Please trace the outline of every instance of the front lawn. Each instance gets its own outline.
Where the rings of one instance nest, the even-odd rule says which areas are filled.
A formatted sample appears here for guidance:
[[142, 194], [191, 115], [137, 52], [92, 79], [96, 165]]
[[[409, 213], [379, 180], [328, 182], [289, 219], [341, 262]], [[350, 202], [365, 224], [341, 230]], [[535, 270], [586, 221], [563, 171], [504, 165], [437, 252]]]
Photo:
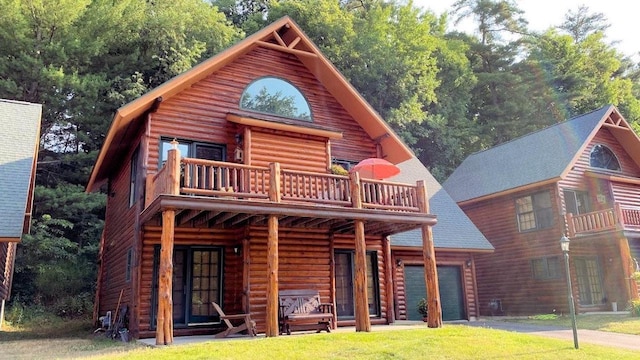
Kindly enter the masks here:
[[[640, 335], [640, 317], [633, 317], [627, 314], [581, 314], [576, 317], [577, 329], [597, 330], [636, 335]], [[525, 318], [509, 319], [505, 321], [514, 322], [521, 322], [539, 325], [544, 325], [559, 326], [569, 328], [571, 327], [571, 318], [568, 316], [544, 315], [538, 315]]]
[[90, 359], [125, 359], [129, 360], [150, 359], [303, 359], [412, 359], [555, 359], [638, 359], [640, 353], [587, 344], [582, 344], [579, 350], [574, 350], [572, 342], [504, 331], [464, 326], [445, 325], [442, 329], [419, 329], [379, 331], [368, 333], [347, 332], [298, 335], [225, 341], [213, 341], [197, 344], [131, 350], [123, 353], [98, 356]]

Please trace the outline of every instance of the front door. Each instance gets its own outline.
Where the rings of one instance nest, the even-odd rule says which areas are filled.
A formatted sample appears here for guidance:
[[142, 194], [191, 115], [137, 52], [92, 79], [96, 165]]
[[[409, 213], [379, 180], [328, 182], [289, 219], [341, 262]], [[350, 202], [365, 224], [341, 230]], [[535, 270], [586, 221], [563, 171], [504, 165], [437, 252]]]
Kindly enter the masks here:
[[[222, 267], [221, 260], [221, 249], [208, 247], [175, 247], [173, 261], [173, 316], [174, 326], [181, 327], [217, 322], [219, 319], [211, 304], [212, 300], [220, 304], [221, 298], [221, 271]], [[157, 314], [157, 282], [159, 258], [159, 247], [157, 247], [155, 257], [154, 286], [153, 300], [154, 308], [152, 316]]]
[[605, 296], [603, 290], [601, 273], [598, 258], [596, 257], [574, 257], [573, 261], [575, 267], [579, 291], [579, 301], [581, 305], [598, 305], [603, 303]]

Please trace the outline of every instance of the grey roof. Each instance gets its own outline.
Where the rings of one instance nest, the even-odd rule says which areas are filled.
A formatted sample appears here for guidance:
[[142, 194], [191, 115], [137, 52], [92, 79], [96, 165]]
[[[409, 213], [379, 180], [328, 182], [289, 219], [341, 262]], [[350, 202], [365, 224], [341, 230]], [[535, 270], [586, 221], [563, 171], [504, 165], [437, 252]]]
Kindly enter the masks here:
[[32, 169], [38, 146], [41, 114], [42, 109], [41, 105], [0, 99], [0, 236], [10, 238], [20, 238], [22, 234], [24, 221], [32, 175]]
[[561, 176], [598, 127], [598, 125], [614, 107], [609, 105], [599, 109], [491, 148], [471, 155], [463, 162], [442, 185], [457, 202], [468, 200], [551, 179]]
[[[439, 248], [482, 250], [493, 250], [492, 246], [482, 234], [420, 161], [415, 157], [397, 165], [401, 170], [400, 174], [388, 180], [405, 183], [414, 183], [419, 180], [425, 180], [429, 201], [430, 213], [435, 214], [439, 220], [433, 228], [434, 247]], [[413, 230], [391, 236], [391, 245], [396, 246], [409, 246], [422, 247], [422, 242], [421, 230]]]

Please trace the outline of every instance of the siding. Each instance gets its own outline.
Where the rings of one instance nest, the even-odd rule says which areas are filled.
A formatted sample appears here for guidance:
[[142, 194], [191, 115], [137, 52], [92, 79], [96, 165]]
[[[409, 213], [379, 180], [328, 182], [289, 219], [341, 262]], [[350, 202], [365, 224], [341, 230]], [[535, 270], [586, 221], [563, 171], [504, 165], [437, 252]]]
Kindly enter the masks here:
[[[239, 109], [238, 105], [244, 88], [256, 79], [266, 76], [277, 76], [290, 82], [298, 88], [309, 101], [314, 118], [313, 124], [344, 133], [342, 139], [331, 140], [331, 149], [333, 157], [356, 161], [376, 155], [376, 144], [357, 123], [332, 96], [294, 56], [275, 50], [256, 48], [186, 90], [161, 103], [156, 112], [151, 114], [151, 124], [146, 134], [149, 142], [149, 153], [147, 164], [150, 173], [156, 173], [158, 166], [159, 141], [162, 136], [227, 145], [229, 155], [235, 148], [235, 134], [240, 130], [237, 125], [226, 121], [226, 115], [230, 112], [271, 120], [282, 121], [271, 116], [262, 114], [255, 114]], [[277, 143], [271, 151], [272, 157], [276, 154], [289, 156], [291, 138]], [[326, 154], [323, 150], [314, 161], [321, 161], [316, 165], [326, 171]], [[298, 121], [303, 126], [309, 123]], [[302, 154], [306, 157], [311, 153]]]
[[561, 256], [559, 240], [563, 232], [564, 224], [559, 214], [559, 207], [553, 207], [554, 224], [551, 228], [519, 233], [516, 217], [515, 198], [549, 190], [552, 204], [559, 204], [556, 187], [550, 185], [524, 192], [512, 194], [489, 200], [481, 203], [464, 206], [464, 211], [495, 248], [495, 252], [491, 254], [480, 254], [475, 257], [479, 310], [481, 315], [490, 315], [489, 302], [493, 299], [500, 299], [507, 314], [549, 313], [556, 309], [566, 309], [566, 296], [562, 289], [566, 286], [563, 278], [544, 280], [534, 280], [531, 267], [531, 259], [550, 256]]
[[288, 135], [256, 131], [252, 131], [251, 136], [251, 156], [249, 164], [256, 166], [261, 166], [265, 167], [272, 162], [279, 162], [284, 169], [324, 173], [331, 166], [327, 162], [327, 141], [320, 139], [304, 138]]

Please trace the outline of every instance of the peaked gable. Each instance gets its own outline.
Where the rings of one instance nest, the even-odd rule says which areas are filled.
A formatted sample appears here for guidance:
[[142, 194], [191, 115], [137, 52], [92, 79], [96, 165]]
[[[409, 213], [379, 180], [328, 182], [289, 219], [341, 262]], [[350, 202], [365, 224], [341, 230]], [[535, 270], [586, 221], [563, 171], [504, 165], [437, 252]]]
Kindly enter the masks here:
[[28, 232], [29, 227], [36, 159], [38, 149], [42, 106], [38, 104], [6, 100], [0, 100], [0, 122], [3, 127], [0, 133], [0, 195], [0, 241], [4, 240], [19, 241], [23, 233]]
[[487, 150], [470, 155], [443, 184], [445, 188], [458, 203], [472, 200], [533, 184], [560, 179], [565, 175], [597, 132], [603, 126], [607, 126], [621, 143], [626, 144], [627, 151], [640, 147], [640, 141], [614, 106], [608, 105], [601, 108], [497, 146]]
[[[479, 250], [490, 251], [494, 248], [477, 228], [421, 162], [417, 158], [413, 158], [399, 164], [400, 174], [388, 180], [409, 183], [414, 183], [419, 180], [424, 180], [427, 188], [427, 195], [429, 199], [430, 211], [438, 216], [438, 222], [433, 228], [433, 239], [435, 248], [458, 249]], [[391, 245], [396, 246], [422, 247], [422, 232], [418, 229], [391, 236]]]
[[344, 77], [289, 17], [284, 17], [271, 24], [220, 53], [170, 80], [117, 110], [106, 138], [90, 177], [87, 187], [87, 191], [92, 191], [109, 176], [111, 161], [117, 161], [119, 155], [126, 151], [133, 132], [141, 125], [145, 113], [153, 109], [159, 102], [167, 100], [257, 47], [272, 49], [294, 55], [335, 98], [366, 132], [373, 139], [378, 139], [382, 150], [382, 156], [394, 164], [411, 158], [413, 153]]

